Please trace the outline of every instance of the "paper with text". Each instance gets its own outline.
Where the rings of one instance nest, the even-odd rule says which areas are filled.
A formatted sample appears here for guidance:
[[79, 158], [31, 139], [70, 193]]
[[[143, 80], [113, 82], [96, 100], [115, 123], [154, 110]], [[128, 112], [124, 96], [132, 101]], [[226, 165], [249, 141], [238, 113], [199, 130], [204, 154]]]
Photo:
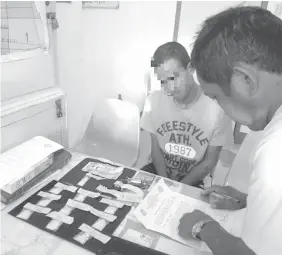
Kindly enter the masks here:
[[160, 180], [154, 187], [143, 201], [139, 205], [135, 211], [135, 215], [140, 222], [148, 229], [161, 233], [179, 242], [189, 246], [203, 250], [209, 250], [206, 244], [194, 239], [183, 239], [178, 234], [178, 227], [181, 217], [186, 213], [192, 212], [196, 209], [200, 210], [209, 215], [217, 221], [229, 232], [237, 236], [241, 233], [233, 233], [235, 229], [233, 226], [237, 228], [235, 232], [240, 232], [241, 227], [238, 227], [243, 220], [244, 213], [240, 211], [233, 212], [222, 210], [217, 210], [211, 209], [209, 204], [172, 191], [168, 187], [163, 180]]

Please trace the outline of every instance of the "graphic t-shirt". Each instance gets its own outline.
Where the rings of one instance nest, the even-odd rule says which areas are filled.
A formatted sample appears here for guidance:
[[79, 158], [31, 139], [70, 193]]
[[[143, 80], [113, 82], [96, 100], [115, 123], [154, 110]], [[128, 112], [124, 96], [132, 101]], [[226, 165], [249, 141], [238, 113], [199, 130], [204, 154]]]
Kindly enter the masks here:
[[192, 104], [188, 109], [182, 109], [177, 106], [171, 96], [166, 96], [162, 89], [159, 91], [154, 91], [147, 99], [141, 120], [141, 128], [156, 135], [160, 147], [163, 153], [168, 173], [169, 178], [179, 181], [196, 165], [203, 159], [208, 146], [223, 146], [232, 143], [232, 124], [230, 119], [225, 115], [223, 111], [217, 103], [202, 93], [197, 101]]
[[242, 238], [249, 247], [258, 255], [282, 255], [282, 187], [281, 183], [282, 177], [282, 169], [281, 158], [282, 154], [281, 150], [282, 138], [282, 105], [277, 111], [271, 121], [262, 133], [262, 137], [253, 150], [250, 160], [252, 174], [250, 180], [250, 184], [248, 192], [247, 205], [245, 218], [243, 224]]

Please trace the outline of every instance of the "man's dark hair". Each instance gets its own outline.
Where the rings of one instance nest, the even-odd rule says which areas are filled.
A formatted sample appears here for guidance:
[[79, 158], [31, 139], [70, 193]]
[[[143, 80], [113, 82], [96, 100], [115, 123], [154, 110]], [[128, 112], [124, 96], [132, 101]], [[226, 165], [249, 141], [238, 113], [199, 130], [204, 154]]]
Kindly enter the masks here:
[[234, 65], [239, 62], [244, 62], [251, 65], [255, 65], [262, 70], [269, 72], [280, 74], [282, 73], [282, 21], [270, 12], [259, 7], [238, 7], [228, 9], [209, 18], [205, 21], [197, 35], [191, 55], [191, 66], [196, 69], [198, 75], [204, 80], [209, 83], [214, 83], [218, 84], [226, 95], [230, 95], [230, 78], [231, 80]]
[[190, 58], [184, 46], [177, 42], [168, 42], [158, 47], [154, 54], [152, 59], [151, 62], [151, 66], [153, 67], [157, 67], [164, 63], [166, 61], [170, 59], [174, 59], [180, 62], [181, 65], [185, 68], [187, 67], [190, 61]]

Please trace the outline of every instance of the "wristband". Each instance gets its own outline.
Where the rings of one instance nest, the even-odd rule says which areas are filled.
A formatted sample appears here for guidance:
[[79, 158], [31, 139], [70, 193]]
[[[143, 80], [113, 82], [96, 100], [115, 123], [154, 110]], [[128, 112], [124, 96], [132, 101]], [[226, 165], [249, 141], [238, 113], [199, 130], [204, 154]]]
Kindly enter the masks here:
[[199, 235], [201, 231], [206, 224], [210, 222], [215, 222], [215, 220], [211, 219], [207, 219], [209, 220], [202, 220], [198, 222], [193, 226], [192, 230], [192, 234], [193, 238], [200, 240]]

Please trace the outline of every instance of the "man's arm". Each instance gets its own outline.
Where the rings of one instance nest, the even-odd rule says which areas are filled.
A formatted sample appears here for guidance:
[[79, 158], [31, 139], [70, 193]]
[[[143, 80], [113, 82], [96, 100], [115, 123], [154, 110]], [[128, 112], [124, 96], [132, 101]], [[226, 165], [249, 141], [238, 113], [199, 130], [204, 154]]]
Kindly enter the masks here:
[[256, 255], [256, 253], [251, 250], [245, 243], [242, 239], [231, 235], [226, 230], [221, 227], [219, 223], [215, 222], [209, 222], [204, 226], [199, 235], [200, 239], [205, 242], [212, 251], [214, 255], [250, 255]]
[[218, 161], [222, 147], [220, 146], [209, 146], [201, 162], [200, 162], [185, 176], [181, 182], [186, 184], [189, 185], [195, 185], [205, 178], [208, 174], [212, 172], [216, 165]]
[[156, 135], [155, 135], [151, 133], [151, 154], [153, 163], [157, 171], [158, 175], [162, 176], [163, 177], [167, 177], [166, 166], [165, 160], [162, 152], [159, 146], [158, 141]]

